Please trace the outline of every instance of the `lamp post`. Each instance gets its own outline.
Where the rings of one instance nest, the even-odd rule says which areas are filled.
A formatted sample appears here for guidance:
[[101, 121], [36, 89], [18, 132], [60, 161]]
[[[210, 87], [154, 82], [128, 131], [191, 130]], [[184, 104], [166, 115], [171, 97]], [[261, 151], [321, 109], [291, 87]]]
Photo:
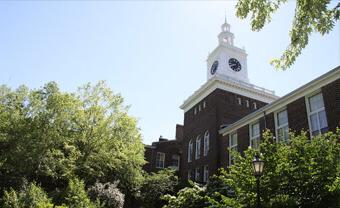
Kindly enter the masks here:
[[257, 190], [257, 208], [260, 208], [260, 197], [259, 193], [260, 185], [260, 178], [262, 175], [264, 164], [264, 162], [260, 160], [259, 155], [256, 155], [253, 161], [253, 171], [255, 178], [256, 176]]

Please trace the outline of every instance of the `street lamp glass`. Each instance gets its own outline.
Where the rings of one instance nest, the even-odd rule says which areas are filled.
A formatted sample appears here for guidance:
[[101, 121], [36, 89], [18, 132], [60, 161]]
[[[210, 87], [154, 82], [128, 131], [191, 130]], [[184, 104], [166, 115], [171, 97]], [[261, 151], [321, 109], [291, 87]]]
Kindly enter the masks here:
[[264, 162], [260, 160], [258, 155], [256, 155], [254, 160], [253, 161], [253, 171], [255, 176], [261, 176], [263, 171], [264, 163]]

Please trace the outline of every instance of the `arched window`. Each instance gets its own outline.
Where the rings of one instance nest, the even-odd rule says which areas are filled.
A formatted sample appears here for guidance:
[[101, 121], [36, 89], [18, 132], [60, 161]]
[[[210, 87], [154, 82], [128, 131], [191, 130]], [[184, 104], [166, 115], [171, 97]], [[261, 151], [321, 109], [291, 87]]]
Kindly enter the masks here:
[[188, 162], [192, 162], [192, 158], [193, 148], [193, 144], [192, 140], [189, 141], [188, 150]]
[[204, 156], [207, 156], [209, 151], [209, 133], [207, 130], [204, 135]]
[[199, 135], [196, 139], [196, 146], [195, 159], [199, 159], [200, 158], [201, 150], [201, 136]]

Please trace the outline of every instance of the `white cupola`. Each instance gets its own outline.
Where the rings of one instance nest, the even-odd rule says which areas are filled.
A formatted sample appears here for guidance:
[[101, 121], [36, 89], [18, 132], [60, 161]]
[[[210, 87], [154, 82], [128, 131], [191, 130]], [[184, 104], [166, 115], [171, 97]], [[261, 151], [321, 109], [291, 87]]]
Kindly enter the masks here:
[[220, 46], [221, 45], [233, 45], [234, 43], [233, 44], [234, 38], [234, 34], [230, 32], [230, 26], [227, 22], [226, 17], [225, 20], [224, 24], [222, 24], [221, 28], [222, 30], [220, 34], [218, 36]]
[[248, 75], [247, 70], [247, 55], [244, 49], [239, 48], [234, 45], [234, 34], [230, 30], [230, 26], [225, 18], [224, 22], [221, 26], [221, 31], [218, 36], [218, 46], [214, 49], [212, 53], [209, 54], [207, 61], [207, 78], [208, 80], [214, 77], [214, 76], [218, 76], [227, 79], [232, 79], [238, 81], [249, 83]]

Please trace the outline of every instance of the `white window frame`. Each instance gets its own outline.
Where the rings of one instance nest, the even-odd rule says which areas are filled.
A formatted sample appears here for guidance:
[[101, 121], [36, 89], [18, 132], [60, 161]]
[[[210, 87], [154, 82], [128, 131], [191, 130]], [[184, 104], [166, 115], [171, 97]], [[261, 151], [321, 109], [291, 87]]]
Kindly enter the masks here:
[[203, 101], [203, 109], [206, 108], [206, 101]]
[[[172, 166], [175, 170], [179, 170], [180, 164], [180, 156], [177, 154], [173, 154], [171, 160], [172, 158]], [[176, 163], [177, 164], [174, 163], [175, 161]]]
[[[163, 169], [165, 164], [164, 165], [165, 161], [165, 153], [161, 152], [157, 152], [156, 155], [156, 168], [161, 169]], [[163, 165], [160, 165], [161, 164]]]
[[[289, 140], [289, 136], [288, 131], [284, 133], [284, 139], [280, 141], [279, 134], [279, 130], [283, 128], [289, 128], [288, 113], [287, 109], [285, 108], [287, 107], [283, 108], [275, 112], [274, 114], [275, 132], [276, 138], [276, 142], [288, 142]], [[286, 111], [287, 115], [287, 123], [283, 124], [282, 123], [279, 127], [278, 117], [278, 114], [283, 112]], [[285, 137], [287, 134], [287, 139], [285, 139]]]
[[204, 165], [203, 179], [203, 183], [204, 181], [205, 183], [208, 182], [209, 178], [209, 169], [208, 165]]
[[201, 105], [200, 103], [198, 107], [199, 111], [198, 109], [199, 112], [202, 110]]
[[195, 169], [195, 181], [198, 182], [199, 182], [200, 178], [200, 168], [198, 167], [196, 168]]
[[209, 131], [206, 131], [204, 135], [204, 152], [203, 156], [207, 156], [209, 151], [209, 144], [210, 136]]
[[[258, 138], [259, 142], [260, 145], [260, 136], [261, 134], [260, 125], [259, 121], [258, 121], [251, 123], [249, 126], [249, 145], [252, 149], [253, 148], [251, 144], [252, 144], [252, 140], [257, 140]], [[255, 125], [258, 125], [259, 127], [259, 134], [257, 135], [253, 135], [253, 128], [251, 128]], [[254, 148], [257, 149], [259, 148]]]
[[244, 101], [246, 102], [246, 107], [248, 107], [248, 109], [250, 105], [249, 104], [249, 100]]
[[192, 162], [193, 148], [193, 143], [192, 138], [189, 142], [188, 147], [188, 163]]
[[[328, 129], [327, 113], [325, 109], [323, 95], [320, 89], [306, 96], [305, 97], [305, 101], [307, 112], [307, 113], [309, 128], [310, 131], [309, 131], [311, 138], [318, 135], [322, 133], [321, 130], [319, 117], [318, 113], [325, 111], [327, 127]], [[312, 112], [311, 112], [309, 100], [313, 97], [318, 95], [320, 93], [323, 104], [323, 107], [320, 108]], [[310, 116], [315, 114], [317, 114], [317, 117], [318, 133], [314, 135], [313, 134], [311, 119]]]
[[195, 158], [196, 160], [200, 158], [201, 152], [201, 135], [197, 136], [195, 144]]
[[[229, 151], [228, 153], [229, 157], [229, 161], [228, 162], [230, 167], [232, 165], [232, 161], [233, 159], [231, 153], [230, 149], [231, 150], [232, 149], [236, 149], [237, 152], [238, 140], [237, 142], [238, 138], [237, 132], [232, 132], [234, 133], [229, 134], [229, 149], [228, 147]], [[231, 143], [233, 135], [237, 136], [236, 137], [236, 145], [235, 143], [232, 147], [231, 145], [232, 141]]]
[[194, 115], [198, 114], [197, 113], [197, 110], [195, 106], [194, 111]]

